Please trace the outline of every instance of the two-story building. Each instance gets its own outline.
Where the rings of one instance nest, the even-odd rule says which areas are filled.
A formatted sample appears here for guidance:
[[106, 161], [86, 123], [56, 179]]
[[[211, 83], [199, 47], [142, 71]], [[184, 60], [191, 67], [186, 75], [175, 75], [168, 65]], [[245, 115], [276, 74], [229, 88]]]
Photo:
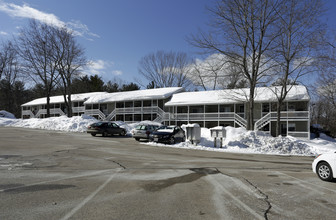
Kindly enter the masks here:
[[123, 92], [109, 93], [93, 96], [88, 99], [85, 103], [85, 114], [91, 115], [96, 117], [102, 120], [107, 120], [124, 121], [129, 123], [133, 122], [137, 122], [146, 120], [153, 121], [162, 122], [165, 112], [165, 103], [171, 99], [172, 95], [184, 91], [183, 87], [171, 87], [169, 88], [161, 88], [142, 90], [129, 91]]
[[[168, 112], [165, 116], [164, 120], [166, 124], [176, 124], [197, 123], [204, 127], [226, 126], [241, 127], [246, 127], [249, 108], [248, 105], [249, 89], [228, 89], [226, 90], [205, 91], [193, 92], [187, 92], [174, 94], [171, 100], [164, 105], [168, 108]], [[309, 109], [309, 103], [310, 97], [305, 86], [293, 86], [289, 92], [281, 109], [281, 135], [289, 135], [297, 137], [309, 138], [309, 122], [310, 118]], [[277, 94], [280, 90], [280, 87], [258, 87], [255, 92], [254, 117], [254, 124], [255, 130], [262, 130], [275, 136], [277, 115], [276, 111], [277, 103]]]
[[[209, 128], [219, 126], [246, 127], [249, 108], [248, 103], [249, 89], [231, 89], [210, 91], [186, 92], [180, 87], [173, 87], [169, 88], [162, 88], [121, 92], [111, 93], [101, 92], [96, 93], [74, 94], [72, 97], [74, 115], [88, 114], [102, 120], [124, 121], [128, 123], [149, 120], [171, 125], [176, 124], [198, 123], [203, 127]], [[310, 97], [306, 87], [297, 85], [291, 88], [281, 109], [281, 134], [304, 138], [309, 138], [309, 122], [310, 118], [309, 109], [309, 105]], [[275, 136], [277, 115], [276, 111], [277, 101], [276, 95], [280, 88], [278, 87], [257, 87], [255, 93], [254, 118], [254, 126], [255, 130], [262, 130]], [[29, 102], [22, 105], [22, 118], [37, 117], [44, 117], [46, 113], [46, 97]], [[55, 96], [50, 98], [52, 116], [66, 115], [63, 96]]]
[[[46, 106], [47, 102], [47, 97], [42, 97], [44, 98], [39, 98], [26, 103], [21, 105], [22, 113], [22, 118], [43, 118], [46, 116], [47, 112]], [[104, 94], [107, 92], [94, 92], [90, 93], [75, 94], [71, 95], [73, 116], [75, 116], [84, 114], [85, 108], [84, 103], [88, 98], [97, 95]], [[66, 115], [66, 109], [64, 100], [64, 96], [60, 95], [61, 96], [50, 96], [50, 115], [55, 117], [57, 116]]]

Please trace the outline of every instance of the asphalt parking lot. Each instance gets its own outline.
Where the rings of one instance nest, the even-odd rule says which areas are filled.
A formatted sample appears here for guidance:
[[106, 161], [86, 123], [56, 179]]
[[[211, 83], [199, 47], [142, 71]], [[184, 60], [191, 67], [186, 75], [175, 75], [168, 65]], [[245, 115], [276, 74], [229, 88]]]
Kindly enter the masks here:
[[336, 214], [336, 182], [322, 182], [311, 170], [312, 157], [280, 156], [223, 153], [152, 146], [137, 142], [133, 138], [121, 137], [95, 137], [82, 133], [69, 133], [29, 129], [0, 127], [0, 219], [161, 219], [334, 219]]

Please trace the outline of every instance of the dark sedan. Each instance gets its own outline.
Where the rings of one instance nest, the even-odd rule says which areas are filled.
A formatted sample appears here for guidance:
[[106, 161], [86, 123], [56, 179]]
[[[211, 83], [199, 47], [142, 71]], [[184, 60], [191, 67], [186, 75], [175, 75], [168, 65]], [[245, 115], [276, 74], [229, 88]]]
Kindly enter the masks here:
[[121, 136], [125, 136], [126, 134], [126, 130], [123, 128], [119, 127], [116, 123], [110, 122], [99, 122], [92, 124], [89, 127], [88, 125], [87, 133], [89, 133], [93, 136], [97, 136], [95, 135], [100, 134], [104, 137], [110, 135], [114, 135], [116, 134]]
[[162, 143], [174, 144], [178, 142], [184, 142], [185, 140], [185, 133], [183, 129], [181, 127], [177, 126], [162, 126], [155, 131], [150, 134], [150, 141], [152, 141]]

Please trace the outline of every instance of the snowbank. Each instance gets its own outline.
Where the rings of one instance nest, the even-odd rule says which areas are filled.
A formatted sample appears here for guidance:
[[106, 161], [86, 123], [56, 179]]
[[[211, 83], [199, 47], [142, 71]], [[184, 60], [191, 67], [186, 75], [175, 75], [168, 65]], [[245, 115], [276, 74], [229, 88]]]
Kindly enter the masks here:
[[30, 128], [39, 129], [52, 130], [72, 132], [85, 132], [88, 126], [89, 125], [98, 121], [98, 120], [92, 117], [84, 115], [80, 116], [76, 116], [69, 118], [66, 116], [54, 117], [42, 119], [35, 118], [29, 119], [10, 119], [0, 118], [0, 126], [6, 126], [17, 127]]
[[302, 141], [292, 137], [273, 137], [260, 131], [246, 131], [246, 129], [242, 128], [225, 127], [226, 133], [226, 138], [224, 138], [222, 148], [219, 147], [219, 140], [216, 147], [214, 145], [214, 140], [211, 136], [210, 129], [205, 128], [201, 128], [201, 141], [197, 146], [187, 142], [173, 145], [167, 145], [155, 143], [147, 143], [160, 147], [171, 147], [189, 149], [193, 149], [224, 152], [245, 153], [271, 154], [284, 155], [301, 155], [310, 156], [330, 150], [336, 150], [336, 143], [331, 144], [329, 149], [326, 149], [313, 141]]
[[[210, 133], [210, 129], [205, 128], [201, 128], [201, 140], [198, 145], [194, 145], [188, 142], [179, 143], [174, 145], [167, 145], [155, 143], [144, 143], [160, 147], [168, 147], [214, 151], [228, 152], [245, 153], [273, 154], [288, 155], [298, 155], [309, 156], [336, 151], [336, 141], [328, 136], [322, 134], [320, 138], [309, 140], [300, 140], [293, 137], [273, 137], [260, 131], [247, 131], [243, 128], [225, 127], [226, 133], [226, 137], [223, 141], [223, 145], [220, 149], [218, 142], [216, 147], [214, 147], [214, 141]], [[89, 125], [98, 121], [98, 120], [90, 116], [83, 115], [70, 118], [65, 116], [42, 119], [20, 119], [0, 117], [0, 127], [7, 126], [40, 129], [53, 130], [71, 132], [85, 132], [88, 126]], [[120, 121], [115, 122], [120, 126], [126, 129], [129, 136], [132, 130], [140, 123], [127, 124]], [[148, 124], [161, 125], [158, 123], [149, 121], [145, 121], [140, 124]]]

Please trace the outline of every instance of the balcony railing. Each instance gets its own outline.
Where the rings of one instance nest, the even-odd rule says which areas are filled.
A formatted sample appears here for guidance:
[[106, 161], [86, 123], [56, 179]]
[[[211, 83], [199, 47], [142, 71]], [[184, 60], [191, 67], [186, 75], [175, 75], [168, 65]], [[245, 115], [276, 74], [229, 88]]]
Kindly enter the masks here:
[[26, 116], [27, 115], [31, 118], [35, 117], [34, 116], [33, 112], [30, 110], [23, 110], [22, 112], [22, 116]]
[[164, 119], [167, 120], [191, 120], [195, 121], [200, 120], [234, 120], [234, 118], [238, 116], [238, 117], [242, 118], [239, 115], [233, 112], [222, 112], [218, 113], [176, 113], [172, 113], [166, 114]]
[[115, 108], [116, 114], [144, 114], [149, 113], [147, 114], [154, 113], [158, 113], [160, 109], [162, 111], [160, 108], [160, 107], [155, 106], [152, 106], [148, 107], [137, 107], [119, 108]]
[[80, 106], [82, 107], [72, 107], [73, 114], [74, 113], [80, 113], [85, 112], [85, 106]]
[[220, 112], [218, 113], [188, 113], [166, 113], [164, 117], [164, 120], [169, 121], [167, 120], [187, 121], [216, 121], [220, 120], [233, 121], [240, 125], [240, 126], [245, 127], [247, 123], [245, 119], [240, 116], [236, 113], [232, 112]]

